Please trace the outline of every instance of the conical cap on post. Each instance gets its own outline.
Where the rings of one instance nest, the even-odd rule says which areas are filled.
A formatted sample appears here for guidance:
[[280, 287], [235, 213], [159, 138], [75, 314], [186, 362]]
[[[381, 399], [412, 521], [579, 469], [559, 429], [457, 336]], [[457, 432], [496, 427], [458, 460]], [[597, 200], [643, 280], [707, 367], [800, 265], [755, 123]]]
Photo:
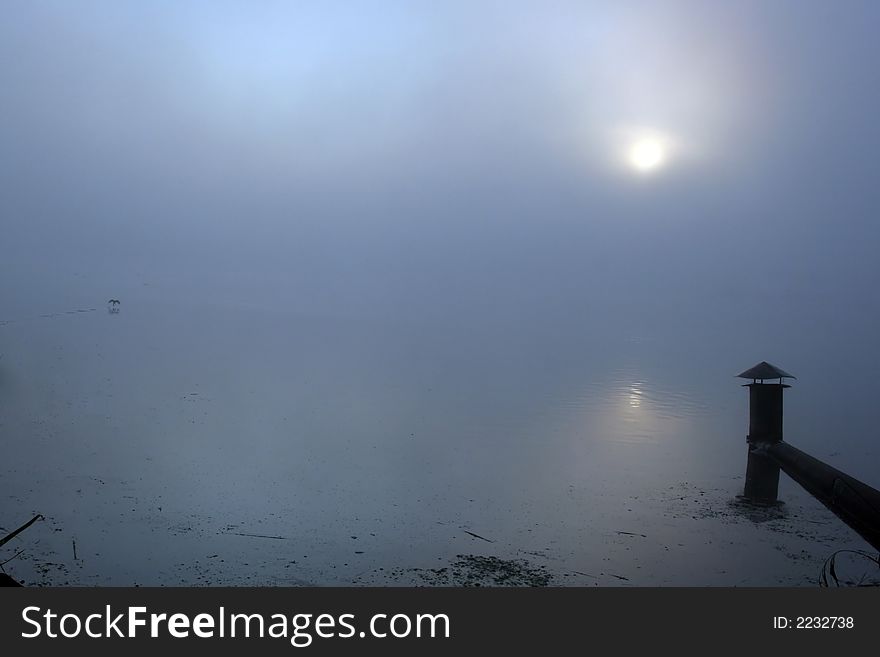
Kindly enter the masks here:
[[737, 375], [738, 378], [742, 378], [756, 380], [789, 378], [796, 379], [795, 376], [765, 361], [763, 361], [754, 366]]

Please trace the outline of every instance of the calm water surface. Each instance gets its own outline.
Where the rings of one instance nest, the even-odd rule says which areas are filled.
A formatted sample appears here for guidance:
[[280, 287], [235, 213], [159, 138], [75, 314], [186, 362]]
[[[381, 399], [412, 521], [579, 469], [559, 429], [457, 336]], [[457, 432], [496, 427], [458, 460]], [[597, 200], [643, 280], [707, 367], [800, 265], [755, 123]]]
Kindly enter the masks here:
[[[784, 510], [762, 517], [734, 505], [745, 469], [747, 397], [732, 374], [772, 354], [751, 350], [747, 339], [731, 339], [727, 350], [689, 330], [667, 331], [645, 324], [617, 331], [580, 315], [572, 325], [479, 314], [444, 318], [299, 312], [280, 302], [260, 305], [236, 297], [210, 302], [131, 285], [118, 314], [65, 295], [21, 305], [0, 327], [0, 436], [3, 442], [1, 525], [8, 531], [38, 512], [47, 517], [21, 537], [25, 553], [6, 568], [26, 581], [47, 584], [349, 584], [455, 583], [442, 569], [474, 555], [510, 560], [561, 585], [734, 585], [815, 584], [824, 559], [837, 549], [866, 547], [857, 536], [790, 482], [783, 481]], [[802, 373], [816, 363], [802, 354], [796, 363], [779, 361], [802, 377], [787, 394], [787, 439], [870, 482], [877, 479], [875, 447], [830, 429], [848, 412], [854, 430], [864, 430], [845, 384]]]

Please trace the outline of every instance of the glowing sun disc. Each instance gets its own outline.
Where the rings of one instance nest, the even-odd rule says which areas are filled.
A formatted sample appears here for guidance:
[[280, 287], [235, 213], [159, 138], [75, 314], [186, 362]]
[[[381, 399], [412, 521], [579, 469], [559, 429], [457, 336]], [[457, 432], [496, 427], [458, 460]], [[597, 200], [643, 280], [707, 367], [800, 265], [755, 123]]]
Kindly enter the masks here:
[[647, 172], [656, 169], [664, 163], [665, 157], [665, 150], [662, 143], [659, 140], [651, 138], [646, 138], [638, 141], [633, 144], [629, 152], [629, 162], [632, 167], [638, 171], [643, 172]]

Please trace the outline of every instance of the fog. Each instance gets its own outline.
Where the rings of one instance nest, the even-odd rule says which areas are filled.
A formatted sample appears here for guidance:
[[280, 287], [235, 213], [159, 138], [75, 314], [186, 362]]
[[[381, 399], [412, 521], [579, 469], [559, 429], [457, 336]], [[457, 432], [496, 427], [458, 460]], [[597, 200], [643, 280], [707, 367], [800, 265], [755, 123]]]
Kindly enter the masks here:
[[[875, 3], [533, 2], [78, 2], [8, 2], [0, 26], [0, 398], [0, 528], [10, 531], [38, 512], [48, 518], [21, 536], [20, 579], [43, 584], [405, 583], [461, 554], [524, 560], [563, 584], [812, 584], [825, 556], [862, 540], [793, 484], [784, 484], [785, 517], [757, 523], [728, 504], [741, 491], [746, 457], [747, 395], [733, 375], [765, 358], [799, 377], [786, 395], [786, 440], [870, 484], [880, 484], [871, 384], [880, 368], [878, 185], [880, 93]], [[629, 150], [645, 138], [663, 146], [663, 162], [649, 172], [633, 168]]]

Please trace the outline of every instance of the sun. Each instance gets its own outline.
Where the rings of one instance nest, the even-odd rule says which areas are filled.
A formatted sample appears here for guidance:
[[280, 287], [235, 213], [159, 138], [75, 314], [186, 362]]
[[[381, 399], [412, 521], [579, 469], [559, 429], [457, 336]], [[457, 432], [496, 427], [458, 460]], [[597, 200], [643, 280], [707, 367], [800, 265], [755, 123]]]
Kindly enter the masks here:
[[640, 138], [631, 145], [628, 156], [629, 163], [636, 171], [646, 173], [655, 170], [663, 165], [666, 159], [666, 150], [663, 143], [659, 139], [653, 138]]

